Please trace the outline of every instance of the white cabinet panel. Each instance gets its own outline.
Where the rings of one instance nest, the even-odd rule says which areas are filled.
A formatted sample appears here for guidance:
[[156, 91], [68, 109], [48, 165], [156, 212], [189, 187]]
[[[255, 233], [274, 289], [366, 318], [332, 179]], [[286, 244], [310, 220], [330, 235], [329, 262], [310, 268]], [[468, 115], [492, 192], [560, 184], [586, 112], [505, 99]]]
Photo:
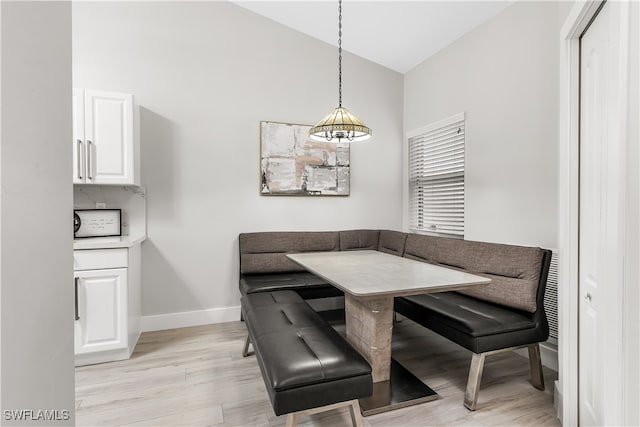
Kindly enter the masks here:
[[133, 114], [133, 97], [129, 94], [120, 94], [86, 90], [85, 95], [85, 135], [87, 147], [88, 173], [88, 178], [90, 182], [98, 184], [131, 184], [134, 180], [134, 164], [133, 157], [134, 153]]
[[137, 167], [138, 143], [134, 113], [133, 96], [128, 94], [89, 90], [74, 89], [73, 97], [74, 141], [74, 183], [118, 185], [137, 185]]
[[80, 271], [75, 273], [76, 298], [75, 349], [76, 354], [119, 349], [127, 347], [127, 269], [121, 269]]

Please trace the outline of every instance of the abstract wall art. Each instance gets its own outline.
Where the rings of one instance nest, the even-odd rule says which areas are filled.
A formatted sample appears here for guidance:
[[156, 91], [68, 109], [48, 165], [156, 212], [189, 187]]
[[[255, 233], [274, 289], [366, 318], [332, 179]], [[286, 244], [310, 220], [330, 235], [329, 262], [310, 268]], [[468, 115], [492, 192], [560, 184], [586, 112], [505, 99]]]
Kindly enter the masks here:
[[326, 142], [316, 142], [308, 139], [308, 132], [311, 126], [285, 123], [261, 121], [261, 156], [260, 191], [262, 195], [332, 196], [348, 196], [350, 191], [350, 150], [348, 144], [338, 144]]

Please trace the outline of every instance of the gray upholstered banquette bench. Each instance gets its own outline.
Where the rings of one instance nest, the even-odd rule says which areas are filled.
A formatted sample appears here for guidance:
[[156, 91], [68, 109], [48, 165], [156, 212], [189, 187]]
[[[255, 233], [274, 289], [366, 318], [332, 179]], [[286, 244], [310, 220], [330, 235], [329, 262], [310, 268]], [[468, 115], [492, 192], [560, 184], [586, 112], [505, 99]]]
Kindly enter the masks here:
[[491, 278], [492, 284], [463, 291], [428, 294], [396, 298], [394, 306], [395, 311], [451, 340], [473, 352], [465, 396], [464, 405], [471, 410], [476, 409], [485, 356], [526, 346], [528, 350], [533, 386], [544, 391], [544, 386], [539, 349], [539, 343], [548, 340], [549, 329], [544, 308], [544, 294], [551, 258], [551, 251], [538, 248], [459, 240], [438, 237], [410, 234], [406, 242], [404, 256], [411, 259], [454, 268]]
[[300, 416], [324, 411], [346, 406], [350, 408], [353, 423], [356, 427], [362, 425], [358, 399], [372, 395], [373, 386], [370, 366], [359, 353], [294, 291], [269, 291], [244, 295], [241, 300], [241, 309], [275, 415], [288, 414], [286, 426], [296, 426]]
[[[272, 232], [244, 233], [239, 235], [240, 261], [240, 290], [243, 295], [286, 289], [296, 291], [303, 299], [339, 295], [339, 291], [321, 279], [307, 272], [286, 257], [286, 253], [349, 250], [377, 250], [412, 259], [444, 266], [491, 278], [492, 284], [470, 290], [404, 297], [395, 299], [395, 311], [468, 349], [473, 353], [465, 395], [465, 407], [475, 411], [485, 357], [496, 352], [528, 347], [532, 381], [535, 388], [544, 389], [539, 347], [539, 343], [547, 340], [549, 330], [543, 303], [545, 288], [552, 252], [540, 248], [469, 241], [384, 230], [352, 230], [330, 232]], [[248, 354], [249, 336], [243, 354]]]

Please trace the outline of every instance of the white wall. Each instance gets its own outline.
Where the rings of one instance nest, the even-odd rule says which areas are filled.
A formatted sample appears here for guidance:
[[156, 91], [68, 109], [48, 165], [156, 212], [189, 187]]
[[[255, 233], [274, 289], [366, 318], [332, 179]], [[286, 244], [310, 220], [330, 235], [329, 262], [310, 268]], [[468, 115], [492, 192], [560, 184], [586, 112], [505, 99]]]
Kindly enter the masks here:
[[0, 172], [2, 211], [0, 222], [1, 347], [0, 358], [2, 425], [21, 424], [7, 419], [6, 410], [41, 410], [58, 411], [56, 418], [65, 418], [63, 411], [68, 411], [69, 419], [60, 421], [26, 419], [21, 425], [73, 425], [74, 402], [72, 229], [70, 220], [72, 212], [71, 155], [71, 2], [1, 2], [1, 134]]
[[557, 195], [559, 20], [557, 2], [517, 2], [498, 15], [470, 32], [405, 75], [404, 98], [404, 127], [409, 131], [463, 111], [467, 113], [466, 146], [465, 239], [557, 248]]
[[[267, 230], [330, 230], [356, 228], [401, 228], [402, 75], [347, 53], [344, 59], [344, 104], [374, 129], [373, 141], [351, 148], [351, 196], [342, 198], [270, 197], [259, 196], [259, 121], [264, 120], [314, 124], [337, 104], [337, 49], [227, 2], [91, 3], [78, 2], [73, 5], [73, 86], [133, 93], [141, 108], [142, 181], [147, 187], [148, 241], [143, 244], [143, 314], [148, 315], [235, 306], [239, 305], [237, 237], [240, 232]], [[239, 311], [234, 308], [232, 317], [237, 318]]]

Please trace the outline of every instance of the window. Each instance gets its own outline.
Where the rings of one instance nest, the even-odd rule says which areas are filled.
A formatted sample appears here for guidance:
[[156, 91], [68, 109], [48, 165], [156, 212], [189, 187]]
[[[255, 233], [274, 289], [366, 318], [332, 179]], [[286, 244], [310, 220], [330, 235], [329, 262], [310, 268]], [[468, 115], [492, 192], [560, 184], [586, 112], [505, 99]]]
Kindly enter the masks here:
[[465, 145], [465, 114], [461, 113], [407, 134], [409, 157], [408, 161], [409, 185], [409, 225], [412, 231], [424, 232], [451, 237], [464, 237]]

